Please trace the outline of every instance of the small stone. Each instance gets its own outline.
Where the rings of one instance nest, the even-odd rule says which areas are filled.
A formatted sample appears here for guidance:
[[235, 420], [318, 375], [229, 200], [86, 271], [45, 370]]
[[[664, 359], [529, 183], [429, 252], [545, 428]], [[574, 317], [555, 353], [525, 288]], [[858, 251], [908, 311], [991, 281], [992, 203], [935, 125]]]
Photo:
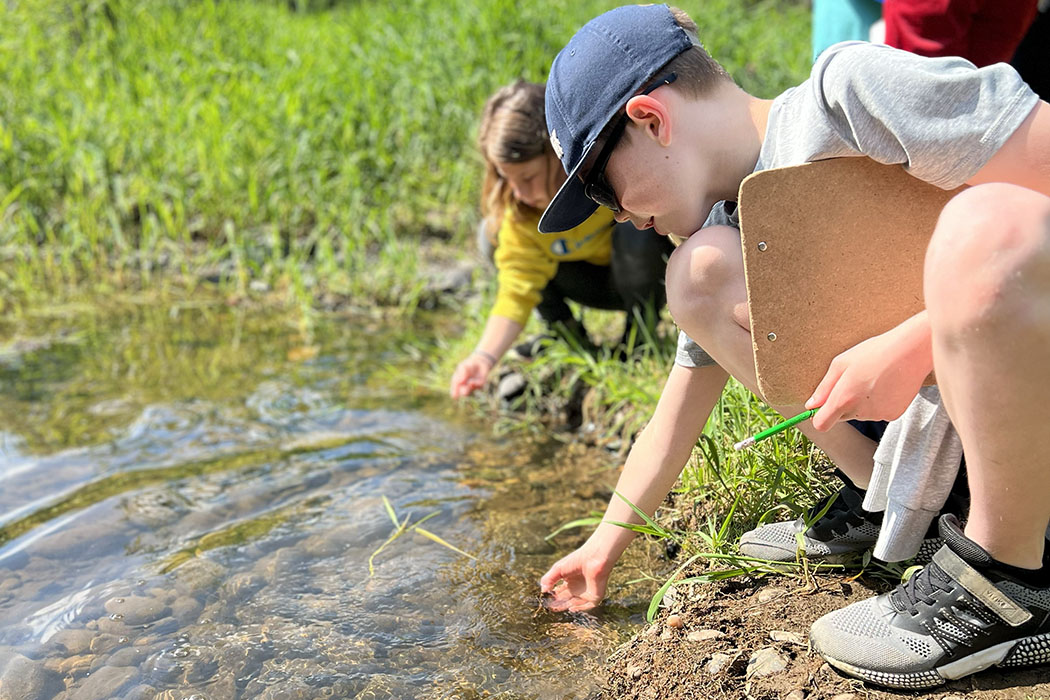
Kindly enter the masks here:
[[805, 645], [805, 641], [803, 640], [802, 636], [797, 633], [779, 630], [774, 630], [770, 632], [770, 638], [774, 641], [797, 645], [801, 646]]
[[46, 668], [43, 664], [11, 651], [0, 651], [0, 700], [24, 700], [28, 698], [52, 698], [65, 688], [58, 674]]
[[181, 596], [171, 603], [171, 611], [172, 617], [178, 621], [181, 625], [188, 625], [196, 622], [203, 608], [203, 604], [198, 600], [190, 596]]
[[51, 637], [49, 641], [70, 656], [79, 655], [89, 650], [91, 641], [96, 633], [86, 629], [65, 629], [57, 632]]
[[757, 599], [759, 603], [767, 603], [785, 594], [787, 592], [783, 589], [777, 588], [767, 588], [758, 592]]
[[667, 641], [673, 639], [675, 635], [675, 633], [673, 629], [669, 627], [664, 627], [659, 636], [660, 640]]
[[853, 693], [844, 693], [833, 696], [832, 700], [856, 700], [857, 696]]
[[732, 663], [734, 657], [730, 655], [722, 653], [715, 653], [705, 667], [706, 672], [710, 675], [716, 675], [720, 673]]
[[682, 618], [678, 615], [673, 614], [668, 617], [666, 621], [666, 625], [671, 628], [677, 629], [681, 629], [684, 625]]
[[783, 700], [805, 700], [805, 693], [802, 689], [797, 689], [792, 691], [783, 698]]
[[91, 673], [78, 688], [75, 696], [77, 700], [108, 700], [114, 697], [124, 687], [139, 676], [138, 669], [125, 667], [121, 668], [104, 666]]
[[643, 637], [652, 637], [657, 635], [660, 631], [660, 626], [657, 624], [651, 624], [642, 634]]
[[170, 608], [161, 601], [153, 597], [137, 596], [112, 598], [104, 604], [105, 610], [112, 615], [121, 615], [125, 624], [131, 626], [139, 626], [151, 623], [170, 614]]
[[645, 667], [641, 664], [633, 663], [628, 665], [626, 670], [628, 675], [632, 678], [636, 680], [642, 676], [645, 671]]
[[124, 635], [110, 634], [104, 633], [96, 636], [90, 641], [90, 651], [95, 654], [102, 654], [122, 646], [127, 643], [120, 640], [128, 638]]
[[686, 639], [693, 642], [702, 642], [720, 638], [725, 636], [725, 634], [719, 630], [709, 629], [705, 629], [703, 630], [696, 630], [688, 633]]
[[200, 557], [194, 557], [181, 565], [173, 572], [178, 589], [185, 594], [204, 593], [210, 593], [226, 575], [226, 571], [224, 567], [210, 560]]
[[749, 679], [755, 677], [762, 677], [774, 674], [784, 670], [787, 665], [787, 661], [774, 649], [766, 647], [759, 650], [752, 655], [747, 665], [746, 676]]
[[127, 647], [118, 650], [111, 654], [106, 660], [107, 665], [115, 667], [121, 667], [140, 666], [145, 660], [148, 655], [148, 650], [142, 647]]

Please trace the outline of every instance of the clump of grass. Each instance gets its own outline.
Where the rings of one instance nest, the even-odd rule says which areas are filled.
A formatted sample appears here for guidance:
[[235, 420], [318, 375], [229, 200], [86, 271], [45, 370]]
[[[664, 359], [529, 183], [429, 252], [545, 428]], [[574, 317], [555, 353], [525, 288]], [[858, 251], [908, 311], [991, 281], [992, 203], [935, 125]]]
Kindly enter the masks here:
[[386, 512], [394, 524], [395, 530], [370, 556], [368, 560], [369, 575], [374, 576], [374, 560], [387, 546], [406, 534], [416, 533], [449, 549], [476, 561], [476, 557], [456, 547], [432, 532], [420, 527], [426, 521], [440, 514], [440, 511], [431, 512], [414, 523], [410, 523], [411, 514], [406, 515], [403, 520], [399, 520], [388, 498], [384, 495], [382, 499]]

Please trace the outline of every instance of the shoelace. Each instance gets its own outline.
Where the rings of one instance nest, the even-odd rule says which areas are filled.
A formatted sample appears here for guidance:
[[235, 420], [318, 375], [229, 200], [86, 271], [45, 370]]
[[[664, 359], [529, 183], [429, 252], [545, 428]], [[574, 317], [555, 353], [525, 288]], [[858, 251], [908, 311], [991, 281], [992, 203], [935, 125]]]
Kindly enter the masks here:
[[891, 600], [896, 608], [902, 611], [907, 610], [912, 616], [918, 614], [920, 602], [926, 605], [931, 605], [935, 603], [934, 593], [938, 590], [949, 592], [953, 589], [951, 578], [936, 565], [930, 564], [912, 576], [907, 581], [896, 588], [890, 595]]
[[[922, 625], [927, 632], [946, 653], [951, 654], [958, 645], [972, 647], [976, 635], [988, 636], [988, 631], [970, 621], [959, 616], [959, 612], [968, 608], [969, 613], [984, 618], [968, 601], [963, 600], [942, 608], [933, 620], [923, 620]], [[920, 603], [928, 606], [936, 604], [935, 594], [938, 590], [951, 593], [954, 589], [954, 581], [939, 567], [931, 563], [889, 594], [891, 603], [899, 611], [907, 610], [913, 617], [919, 613]]]

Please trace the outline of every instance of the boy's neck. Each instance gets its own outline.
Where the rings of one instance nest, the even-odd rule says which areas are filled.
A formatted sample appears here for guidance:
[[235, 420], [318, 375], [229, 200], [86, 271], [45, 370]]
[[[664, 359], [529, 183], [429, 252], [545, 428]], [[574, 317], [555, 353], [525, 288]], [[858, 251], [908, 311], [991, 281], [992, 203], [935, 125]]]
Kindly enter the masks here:
[[[719, 184], [714, 188], [723, 199], [735, 201], [742, 180], [753, 172], [758, 160], [765, 134], [772, 101], [754, 97], [734, 84], [730, 83], [710, 100], [696, 103], [699, 114], [706, 113], [704, 128], [711, 129], [710, 133], [701, 136], [704, 143], [703, 149], [708, 156], [715, 155], [720, 163], [718, 176]], [[711, 115], [718, 115], [712, 121]]]

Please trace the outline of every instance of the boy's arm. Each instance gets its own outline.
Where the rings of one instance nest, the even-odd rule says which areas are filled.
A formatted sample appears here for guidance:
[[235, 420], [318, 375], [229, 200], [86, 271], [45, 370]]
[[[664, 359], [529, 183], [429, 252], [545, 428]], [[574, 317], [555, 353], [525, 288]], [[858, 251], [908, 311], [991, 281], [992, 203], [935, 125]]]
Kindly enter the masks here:
[[1050, 196], [1050, 104], [1040, 100], [1021, 125], [968, 183], [972, 185], [993, 182], [1003, 182], [1019, 185]]
[[[694, 368], [676, 365], [671, 370], [652, 418], [632, 447], [616, 487], [617, 491], [647, 514], [652, 515], [671, 489], [685, 465], [728, 378], [726, 372], [716, 365]], [[554, 594], [548, 607], [554, 610], [586, 610], [599, 604], [604, 597], [608, 577], [613, 567], [634, 536], [632, 531], [609, 523], [613, 521], [641, 524], [641, 520], [623, 500], [613, 495], [602, 522], [582, 546], [553, 565], [540, 581], [542, 592]], [[556, 588], [560, 580], [564, 586]]]
[[[837, 356], [807, 404], [807, 408], [822, 407], [811, 422], [816, 430], [826, 430], [840, 420], [855, 418], [891, 420], [901, 415], [920, 388], [922, 381], [933, 367], [930, 330], [924, 310], [888, 332], [865, 341]], [[1019, 185], [1050, 196], [1050, 104], [1041, 100], [1008, 140], [967, 183], [973, 185], [994, 182], [1004, 182]]]

